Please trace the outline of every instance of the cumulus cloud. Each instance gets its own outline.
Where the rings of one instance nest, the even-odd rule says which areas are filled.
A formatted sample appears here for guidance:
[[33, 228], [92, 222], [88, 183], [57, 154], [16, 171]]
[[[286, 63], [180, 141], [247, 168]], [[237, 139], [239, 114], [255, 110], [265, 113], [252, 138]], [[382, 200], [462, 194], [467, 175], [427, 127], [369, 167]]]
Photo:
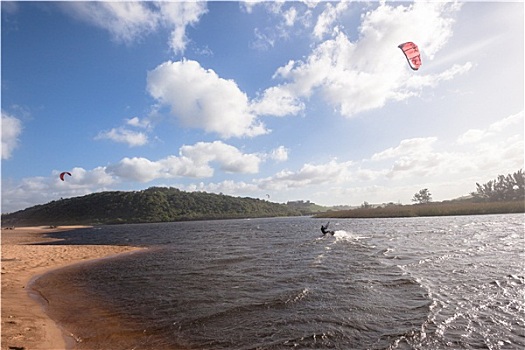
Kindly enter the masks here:
[[291, 91], [286, 87], [280, 86], [277, 86], [266, 89], [260, 97], [252, 102], [250, 107], [252, 111], [258, 115], [269, 115], [279, 117], [297, 114], [305, 108], [304, 103]]
[[110, 33], [115, 40], [129, 44], [144, 37], [160, 28], [168, 28], [171, 32], [168, 44], [175, 54], [184, 52], [188, 41], [186, 34], [186, 27], [197, 23], [202, 15], [207, 12], [206, 3], [198, 1], [199, 2], [72, 2], [62, 5], [67, 12], [82, 20], [106, 30]]
[[[109, 140], [114, 142], [127, 144], [130, 147], [143, 146], [149, 142], [148, 135], [147, 133], [151, 131], [153, 127], [151, 120], [147, 118], [134, 117], [129, 119], [125, 119], [124, 124], [122, 126], [108, 130], [100, 131], [94, 139], [97, 140]], [[132, 128], [141, 130], [142, 131], [132, 130]]]
[[119, 128], [114, 128], [108, 131], [101, 131], [95, 138], [96, 140], [107, 139], [116, 142], [120, 143], [124, 143], [131, 147], [140, 146], [144, 145], [148, 142], [148, 138], [146, 134], [142, 132], [138, 132], [124, 128], [123, 126]]
[[146, 158], [139, 157], [129, 158], [123, 158], [119, 163], [111, 165], [107, 167], [107, 172], [122, 179], [143, 182], [148, 182], [157, 179], [168, 178], [185, 177], [203, 178], [213, 176], [214, 172], [213, 164], [217, 164], [219, 169], [227, 173], [258, 173], [261, 158], [253, 154], [244, 154], [235, 147], [219, 141], [209, 143], [205, 142], [200, 142], [194, 145], [186, 145], [181, 147], [179, 156], [172, 155], [156, 161], [152, 161]]
[[197, 164], [207, 164], [211, 162], [215, 162], [219, 164], [220, 169], [228, 173], [257, 173], [259, 170], [260, 157], [254, 154], [244, 154], [235, 147], [224, 143], [220, 141], [216, 141], [211, 143], [204, 142], [200, 142], [192, 146], [185, 146], [181, 147], [180, 152], [181, 156], [192, 159]]
[[1, 137], [2, 159], [8, 159], [12, 156], [14, 149], [18, 146], [19, 142], [19, 137], [22, 131], [22, 122], [17, 118], [6, 113], [3, 110], [1, 113], [1, 128], [2, 132]]
[[282, 190], [294, 188], [298, 188], [311, 186], [330, 183], [335, 183], [343, 181], [348, 178], [350, 172], [349, 168], [352, 164], [352, 162], [346, 162], [338, 163], [335, 159], [325, 164], [312, 164], [308, 163], [304, 165], [297, 171], [284, 170], [271, 177], [257, 180], [258, 185], [263, 189]]
[[[420, 71], [417, 76], [407, 68], [401, 53], [397, 47], [400, 43], [410, 40], [418, 43], [424, 60], [431, 60], [452, 35], [453, 18], [459, 7], [456, 3], [414, 3], [407, 6], [400, 5], [394, 6], [384, 3], [363, 15], [358, 39], [353, 43], [344, 32], [332, 25], [336, 17], [346, 9], [342, 4], [335, 6], [328, 4], [325, 11], [319, 18], [314, 33], [319, 38], [329, 32], [333, 33], [333, 37], [317, 45], [309, 56], [302, 60], [288, 62], [285, 66], [278, 68], [274, 77], [284, 79], [287, 83], [279, 85], [279, 89], [287, 92], [287, 101], [294, 101], [318, 94], [344, 116], [351, 117], [361, 112], [382, 107], [389, 101], [400, 101], [419, 94], [424, 87], [434, 86], [440, 81], [448, 80], [471, 69], [472, 65], [468, 62], [448, 69], [441, 73], [426, 75]], [[271, 100], [276, 98], [269, 90], [262, 95]], [[258, 104], [264, 105], [264, 98]]]
[[504, 130], [509, 127], [517, 125], [521, 125], [521, 129], [523, 129], [524, 116], [524, 112], [522, 111], [518, 113], [511, 115], [500, 120], [492, 124], [486, 129], [470, 129], [458, 137], [458, 144], [468, 144], [477, 142], [481, 141], [485, 138], [496, 134]]
[[180, 176], [197, 177], [208, 177], [213, 175], [213, 169], [207, 164], [195, 164], [191, 159], [174, 156], [169, 156], [157, 161], [153, 161], [142, 157], [124, 158], [118, 163], [107, 167], [107, 172], [122, 179], [141, 182], [147, 182], [161, 178], [172, 178]]
[[167, 61], [148, 73], [147, 82], [148, 92], [161, 103], [170, 107], [172, 115], [176, 117], [185, 127], [200, 128], [208, 132], [214, 132], [224, 138], [261, 135], [268, 132], [264, 125], [257, 119], [255, 114], [251, 111], [247, 95], [241, 91], [234, 81], [221, 78], [212, 70], [202, 68], [198, 62], [189, 60], [175, 62]]

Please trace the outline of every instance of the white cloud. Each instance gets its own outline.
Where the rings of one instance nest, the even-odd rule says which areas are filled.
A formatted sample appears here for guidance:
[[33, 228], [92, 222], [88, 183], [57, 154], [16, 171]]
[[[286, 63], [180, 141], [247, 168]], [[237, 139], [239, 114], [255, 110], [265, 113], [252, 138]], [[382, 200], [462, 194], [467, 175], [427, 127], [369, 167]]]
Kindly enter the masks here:
[[266, 15], [272, 19], [273, 24], [262, 28], [258, 27], [254, 28], [254, 40], [250, 43], [250, 47], [255, 50], [266, 51], [274, 48], [278, 41], [283, 40], [289, 40], [291, 36], [299, 35], [303, 33], [303, 28], [307, 28], [311, 26], [312, 18], [312, 12], [309, 5], [304, 2], [276, 1], [264, 1], [242, 6], [247, 13], [251, 14], [256, 4], [262, 4], [261, 9], [266, 12]]
[[256, 6], [265, 2], [265, 0], [246, 0], [248, 1], [244, 1], [240, 2], [240, 8], [246, 12], [246, 13], [251, 14]]
[[278, 162], [283, 162], [287, 160], [288, 158], [289, 149], [288, 149], [283, 146], [279, 146], [279, 147], [271, 151], [270, 155], [270, 158]]
[[517, 124], [523, 129], [524, 113], [523, 111], [519, 112], [519, 113], [511, 115], [491, 124], [488, 128], [484, 129], [470, 129], [458, 137], [458, 144], [462, 145], [467, 144], [479, 142], [488, 137], [492, 136], [505, 130], [506, 128], [511, 127]]
[[161, 178], [171, 178], [179, 176], [200, 177], [208, 177], [213, 174], [213, 170], [206, 164], [199, 167], [192, 163], [190, 159], [182, 158], [174, 156], [170, 156], [158, 161], [152, 161], [142, 157], [124, 158], [118, 163], [107, 167], [107, 172], [116, 176], [122, 179], [141, 182], [147, 182]]
[[163, 22], [169, 27], [173, 28], [171, 34], [169, 45], [174, 53], [181, 53], [185, 50], [188, 40], [186, 37], [186, 27], [197, 23], [202, 15], [207, 12], [206, 3], [201, 1], [191, 2], [180, 2], [159, 2], [158, 4]]
[[[430, 3], [424, 2], [406, 6], [381, 4], [374, 10], [363, 15], [358, 41], [352, 42], [338, 27], [329, 30], [337, 15], [345, 9], [344, 4], [339, 8], [327, 5], [325, 16], [320, 16], [316, 31], [318, 37], [333, 31], [334, 37], [319, 44], [304, 61], [292, 61], [276, 70], [274, 77], [288, 80], [288, 82], [279, 86], [279, 90], [288, 92], [287, 101], [295, 101], [300, 98], [308, 98], [314, 94], [318, 94], [344, 116], [349, 117], [361, 112], [382, 107], [389, 101], [400, 101], [419, 94], [424, 87], [435, 86], [438, 82], [450, 79], [469, 70], [473, 66], [469, 63], [461, 64], [437, 74], [425, 74], [423, 68], [417, 73], [410, 71], [401, 52], [397, 47], [401, 43], [409, 40], [418, 43], [423, 56], [423, 61], [430, 60], [445, 44], [452, 34], [453, 16], [459, 8], [457, 4], [443, 3]], [[275, 100], [274, 93], [263, 93], [264, 97]], [[264, 99], [258, 103], [264, 105]], [[302, 106], [295, 102], [296, 107]]]
[[131, 126], [139, 128], [148, 129], [151, 127], [151, 122], [147, 119], [141, 119], [137, 117], [134, 117], [130, 119], [126, 119], [126, 124]]
[[297, 10], [295, 7], [291, 7], [283, 13], [284, 21], [285, 25], [289, 27], [290, 27], [294, 26], [296, 19], [297, 21], [298, 14]]
[[64, 8], [68, 11], [72, 11], [73, 15], [78, 18], [108, 31], [114, 39], [128, 44], [156, 30], [159, 23], [159, 19], [158, 15], [148, 3], [136, 2], [72, 2], [66, 4]]
[[338, 163], [335, 159], [325, 164], [316, 165], [308, 163], [302, 166], [301, 170], [294, 172], [295, 171], [284, 170], [271, 177], [258, 180], [256, 181], [261, 189], [284, 190], [294, 188], [302, 188], [317, 185], [331, 183], [337, 183], [343, 181], [349, 177], [349, 168], [352, 164], [352, 162], [348, 162]]
[[147, 135], [142, 132], [138, 132], [127, 129], [123, 127], [115, 128], [108, 131], [103, 131], [98, 134], [95, 138], [97, 140], [106, 139], [121, 143], [124, 143], [131, 147], [140, 146], [145, 145], [148, 141]]
[[107, 172], [120, 178], [128, 180], [143, 182], [148, 182], [157, 179], [167, 178], [186, 177], [204, 178], [213, 176], [214, 172], [211, 164], [216, 163], [219, 169], [227, 173], [257, 173], [259, 170], [259, 165], [261, 158], [253, 154], [244, 154], [233, 146], [225, 144], [220, 141], [216, 141], [211, 143], [201, 142], [191, 146], [186, 145], [181, 147], [179, 156], [169, 156], [154, 162], [144, 157], [124, 158], [118, 163], [107, 167]]
[[19, 142], [19, 137], [22, 131], [22, 122], [17, 118], [6, 113], [3, 110], [1, 113], [1, 137], [2, 159], [8, 159], [12, 156], [14, 149], [18, 146]]
[[220, 165], [220, 169], [228, 173], [257, 173], [259, 170], [259, 164], [261, 160], [256, 154], [244, 154], [235, 147], [221, 142], [222, 141], [216, 141], [211, 143], [200, 142], [192, 146], [185, 146], [181, 147], [180, 152], [181, 156], [189, 158], [197, 164], [206, 164], [214, 161]]
[[71, 173], [71, 177], [67, 176], [66, 181], [59, 180], [59, 171], [53, 171], [53, 187], [62, 189], [67, 187], [78, 189], [103, 188], [116, 183], [116, 179], [106, 172], [105, 167], [100, 167], [100, 166], [90, 170], [86, 170], [80, 167], [76, 167], [69, 171]]
[[494, 123], [489, 126], [488, 131], [491, 133], [497, 133], [502, 131], [509, 127], [512, 127], [517, 124], [522, 128], [518, 128], [514, 130], [519, 130], [523, 131], [524, 115], [524, 111], [520, 111], [520, 112], [509, 116], [502, 119]]
[[330, 32], [333, 28], [333, 24], [341, 14], [345, 12], [348, 8], [350, 3], [346, 1], [344, 1], [336, 4], [335, 6], [328, 2], [325, 9], [318, 17], [317, 22], [314, 28], [314, 36], [320, 40], [325, 34]]
[[64, 9], [78, 18], [108, 31], [115, 40], [129, 44], [146, 36], [162, 27], [168, 28], [171, 32], [168, 44], [175, 54], [184, 53], [188, 40], [186, 36], [186, 27], [197, 23], [202, 15], [207, 12], [206, 3], [198, 1], [196, 2], [73, 2], [63, 5]]
[[[131, 147], [143, 146], [149, 142], [147, 132], [151, 131], [153, 127], [150, 119], [146, 118], [133, 117], [124, 121], [124, 125], [107, 131], [102, 131], [93, 139], [98, 140], [110, 140], [119, 143], [123, 143]], [[130, 127], [145, 130], [143, 131], [139, 131], [131, 130]]]
[[[417, 138], [402, 140], [398, 146], [389, 148], [377, 153], [373, 154], [370, 160], [377, 166], [378, 164], [384, 168], [380, 171], [386, 179], [403, 181], [407, 180], [411, 181], [423, 178], [435, 177], [445, 174], [455, 174], [465, 169], [471, 162], [466, 162], [471, 156], [470, 152], [467, 154], [456, 151], [448, 151], [443, 149], [437, 150], [436, 145], [439, 139], [435, 137], [427, 137], [425, 138]], [[367, 159], [363, 164], [369, 164]]]
[[486, 131], [478, 129], [469, 129], [469, 130], [462, 134], [458, 139], [458, 143], [461, 144], [465, 144], [477, 142], [481, 140], [485, 135]]
[[265, 90], [261, 96], [251, 104], [251, 110], [258, 115], [269, 115], [279, 117], [290, 115], [296, 115], [305, 108], [304, 103], [285, 87], [279, 86], [271, 87]]
[[505, 174], [517, 171], [524, 166], [524, 111], [503, 118], [491, 124], [487, 127], [483, 129], [471, 129], [460, 135], [457, 140], [457, 147], [464, 149], [465, 155], [459, 160], [464, 167], [468, 165], [472, 169], [476, 169], [480, 172], [494, 174]]
[[371, 158], [373, 161], [393, 158], [401, 156], [411, 155], [416, 154], [427, 153], [432, 149], [432, 145], [437, 141], [437, 137], [429, 137], [427, 138], [416, 138], [412, 139], [402, 140], [398, 146], [389, 148], [381, 152], [374, 154]]
[[170, 107], [172, 115], [176, 117], [184, 127], [200, 128], [208, 132], [214, 132], [224, 138], [261, 135], [268, 132], [262, 123], [257, 120], [255, 114], [250, 111], [248, 97], [242, 92], [234, 81], [221, 78], [212, 70], [205, 70], [198, 62], [189, 60], [175, 62], [167, 61], [148, 73], [147, 89], [151, 95], [161, 103]]

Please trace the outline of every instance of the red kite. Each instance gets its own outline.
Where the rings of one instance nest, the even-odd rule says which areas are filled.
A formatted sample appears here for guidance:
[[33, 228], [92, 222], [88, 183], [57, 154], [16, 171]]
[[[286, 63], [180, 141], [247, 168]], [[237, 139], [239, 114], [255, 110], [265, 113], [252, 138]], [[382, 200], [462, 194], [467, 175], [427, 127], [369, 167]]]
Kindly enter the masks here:
[[70, 176], [71, 176], [71, 173], [69, 172], [62, 172], [59, 176], [62, 181], [64, 181], [64, 177], [66, 174]]
[[418, 47], [415, 43], [411, 42], [408, 42], [401, 44], [398, 46], [403, 52], [412, 70], [418, 70], [421, 65], [422, 64]]

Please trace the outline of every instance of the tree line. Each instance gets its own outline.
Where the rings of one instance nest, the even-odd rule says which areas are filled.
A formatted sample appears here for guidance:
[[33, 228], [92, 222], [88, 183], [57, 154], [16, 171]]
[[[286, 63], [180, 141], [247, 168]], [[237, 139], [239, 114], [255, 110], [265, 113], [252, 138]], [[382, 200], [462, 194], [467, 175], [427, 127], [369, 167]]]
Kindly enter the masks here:
[[476, 183], [476, 192], [472, 192], [471, 194], [475, 200], [480, 201], [492, 202], [497, 201], [510, 201], [525, 200], [525, 175], [522, 168], [515, 173], [506, 175], [499, 175], [496, 179], [488, 181], [487, 183], [483, 184]]

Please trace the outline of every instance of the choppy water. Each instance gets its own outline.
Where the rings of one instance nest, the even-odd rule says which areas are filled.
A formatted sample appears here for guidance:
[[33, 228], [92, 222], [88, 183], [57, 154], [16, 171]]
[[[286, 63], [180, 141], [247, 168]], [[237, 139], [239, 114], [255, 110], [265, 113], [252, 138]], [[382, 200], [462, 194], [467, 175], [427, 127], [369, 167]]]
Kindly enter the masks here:
[[525, 345], [525, 328], [524, 215], [498, 215], [431, 218], [332, 220], [331, 228], [337, 230], [334, 236], [320, 237], [320, 227], [325, 221], [308, 218], [282, 218], [110, 226], [57, 235], [68, 237], [71, 244], [127, 244], [149, 246], [147, 251], [86, 264], [47, 274], [32, 285], [49, 301], [48, 312], [75, 337], [77, 349], [288, 349], [523, 349]]

